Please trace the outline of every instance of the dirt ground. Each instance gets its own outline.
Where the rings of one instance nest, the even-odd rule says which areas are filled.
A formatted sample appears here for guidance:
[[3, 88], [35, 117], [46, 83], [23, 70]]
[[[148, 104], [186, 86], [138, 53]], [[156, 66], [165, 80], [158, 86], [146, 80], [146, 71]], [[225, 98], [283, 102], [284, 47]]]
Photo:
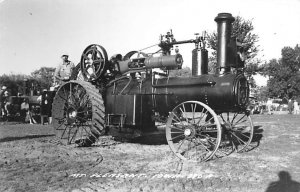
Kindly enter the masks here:
[[233, 192], [242, 191], [247, 192], [300, 191], [300, 116], [294, 115], [252, 115], [255, 126], [255, 134], [252, 150], [241, 154], [234, 153], [229, 156], [219, 159], [215, 159], [202, 163], [195, 163], [181, 162], [170, 150], [164, 139], [164, 135], [154, 135], [131, 142], [122, 143], [113, 140], [108, 136], [103, 137], [94, 147], [84, 148], [77, 148], [73, 146], [63, 146], [55, 137], [52, 127], [48, 125], [36, 125], [9, 123], [0, 123], [0, 191], [121, 191], [206, 191], [210, 192], [217, 191]]

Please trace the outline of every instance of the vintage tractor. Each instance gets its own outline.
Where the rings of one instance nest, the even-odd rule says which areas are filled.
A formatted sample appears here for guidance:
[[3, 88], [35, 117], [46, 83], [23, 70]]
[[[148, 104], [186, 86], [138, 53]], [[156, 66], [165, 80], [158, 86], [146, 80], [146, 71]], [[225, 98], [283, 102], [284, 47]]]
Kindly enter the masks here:
[[[159, 56], [138, 51], [131, 51], [124, 56], [117, 54], [108, 59], [107, 52], [102, 46], [94, 44], [87, 47], [81, 56], [79, 80], [73, 80], [62, 85], [57, 92], [55, 96], [52, 109], [53, 125], [59, 138], [67, 144], [77, 144], [81, 146], [91, 146], [101, 135], [108, 134], [119, 137], [131, 138], [154, 132], [160, 129], [165, 129], [167, 142], [175, 155], [181, 159], [199, 162], [208, 160], [212, 158], [226, 156], [234, 151], [241, 152], [246, 151], [253, 137], [253, 125], [247, 110], [247, 106], [249, 94], [249, 88], [247, 80], [243, 74], [244, 61], [241, 45], [230, 35], [234, 17], [228, 13], [220, 13], [215, 19], [218, 29], [217, 64], [216, 72], [208, 75], [208, 52], [205, 48], [205, 35], [198, 36], [194, 39], [185, 41], [176, 41], [171, 31], [162, 36], [158, 46], [160, 47]], [[192, 77], [169, 77], [170, 70], [177, 70], [181, 68], [183, 59], [178, 50], [172, 56], [171, 51], [174, 45], [193, 42], [196, 48], [192, 52]]]

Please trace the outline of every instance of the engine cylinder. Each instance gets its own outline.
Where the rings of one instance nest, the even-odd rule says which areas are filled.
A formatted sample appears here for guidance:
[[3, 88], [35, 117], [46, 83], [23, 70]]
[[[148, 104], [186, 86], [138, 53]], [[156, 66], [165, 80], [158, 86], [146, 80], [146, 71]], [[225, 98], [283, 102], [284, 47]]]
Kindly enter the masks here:
[[150, 68], [148, 69], [155, 68], [159, 68], [176, 69], [180, 69], [182, 65], [183, 61], [182, 56], [179, 54], [175, 54], [177, 55], [168, 55], [157, 57], [152, 57], [146, 58], [145, 63], [146, 68]]
[[132, 70], [145, 69], [164, 68], [168, 70], [173, 69], [181, 69], [183, 61], [182, 57], [179, 53], [175, 55], [168, 55], [157, 57], [144, 57], [140, 58], [130, 59], [124, 61], [120, 61], [119, 63], [119, 67], [121, 74], [123, 74], [127, 72]]

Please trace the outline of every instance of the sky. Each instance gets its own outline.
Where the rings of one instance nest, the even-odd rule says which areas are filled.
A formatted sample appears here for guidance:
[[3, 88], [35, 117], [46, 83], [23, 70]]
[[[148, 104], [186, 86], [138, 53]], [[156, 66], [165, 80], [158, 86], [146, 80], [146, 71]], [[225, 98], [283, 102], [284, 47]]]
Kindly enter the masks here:
[[[75, 63], [79, 63], [82, 52], [89, 44], [100, 44], [106, 49], [109, 57], [118, 53], [124, 55], [129, 51], [141, 49], [159, 43], [159, 34], [164, 34], [172, 28], [176, 40], [184, 40], [193, 39], [196, 32], [200, 33], [205, 30], [209, 33], [216, 31], [217, 27], [214, 19], [218, 13], [227, 12], [235, 16], [239, 15], [248, 20], [252, 20], [254, 31], [259, 37], [260, 52], [259, 57], [266, 61], [274, 58], [278, 60], [281, 56], [281, 49], [286, 46], [294, 47], [300, 43], [300, 0], [225, 0], [213, 0], [207, 1], [195, 0], [73, 0], [0, 0], [0, 74], [28, 74], [42, 67], [56, 67], [59, 63], [61, 54], [70, 54], [69, 59]], [[195, 45], [179, 45], [180, 52], [184, 59], [184, 66], [191, 67], [191, 52]], [[262, 77], [259, 81], [263, 81]]]

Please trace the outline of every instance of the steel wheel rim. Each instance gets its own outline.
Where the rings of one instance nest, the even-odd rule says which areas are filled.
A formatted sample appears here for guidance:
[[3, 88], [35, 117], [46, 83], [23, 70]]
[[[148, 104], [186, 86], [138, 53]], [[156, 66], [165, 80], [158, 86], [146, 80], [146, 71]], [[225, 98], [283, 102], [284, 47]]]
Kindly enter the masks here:
[[206, 161], [210, 159], [218, 149], [221, 139], [221, 127], [217, 116], [211, 108], [204, 104], [200, 102], [194, 101], [188, 101], [180, 104], [174, 108], [170, 114], [167, 122], [166, 131], [166, 138], [169, 145], [174, 154], [182, 160], [186, 161], [199, 162]]

